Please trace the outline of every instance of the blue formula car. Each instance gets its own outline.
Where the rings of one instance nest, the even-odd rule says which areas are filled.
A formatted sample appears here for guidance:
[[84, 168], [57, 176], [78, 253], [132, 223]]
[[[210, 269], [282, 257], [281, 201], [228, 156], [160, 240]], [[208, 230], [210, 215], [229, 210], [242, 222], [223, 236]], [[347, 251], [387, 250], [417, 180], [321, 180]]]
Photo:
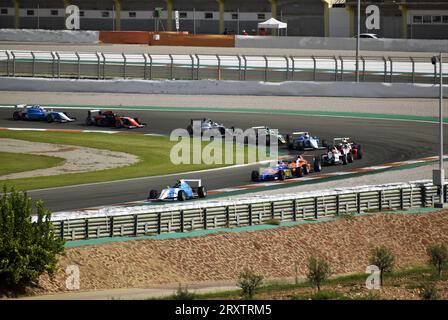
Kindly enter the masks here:
[[293, 177], [293, 171], [289, 163], [284, 161], [279, 160], [275, 166], [271, 166], [266, 168], [261, 168], [258, 170], [253, 170], [251, 176], [251, 180], [255, 182], [263, 181], [278, 180], [284, 180]]
[[17, 105], [13, 114], [13, 119], [17, 121], [20, 120], [38, 121], [57, 122], [63, 123], [68, 122], [72, 122], [76, 120], [76, 118], [71, 116], [66, 112], [62, 112], [50, 110], [47, 110], [43, 107], [39, 105]]
[[160, 193], [156, 190], [151, 190], [149, 194], [148, 200], [157, 201], [167, 201], [172, 200], [183, 201], [196, 198], [206, 198], [207, 194], [205, 187], [200, 179], [183, 179], [176, 182], [176, 184], [170, 187], [169, 186], [161, 191]]
[[323, 140], [321, 145], [320, 140], [317, 136], [312, 136], [307, 132], [293, 132], [292, 134], [288, 134], [286, 138], [287, 142], [288, 149], [301, 150], [312, 150], [325, 149], [327, 144], [325, 140]]

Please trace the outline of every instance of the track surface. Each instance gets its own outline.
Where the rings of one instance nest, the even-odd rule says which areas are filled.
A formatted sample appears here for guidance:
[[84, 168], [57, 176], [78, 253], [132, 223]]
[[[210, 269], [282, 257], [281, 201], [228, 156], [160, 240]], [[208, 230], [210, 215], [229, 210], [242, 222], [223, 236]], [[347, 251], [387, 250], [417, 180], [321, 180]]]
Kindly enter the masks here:
[[[347, 136], [351, 137], [364, 146], [365, 157], [361, 160], [356, 161], [348, 167], [338, 166], [324, 168], [324, 172], [328, 172], [412, 159], [437, 154], [437, 124], [417, 122], [375, 120], [369, 119], [329, 118], [306, 116], [274, 115], [264, 114], [236, 114], [221, 112], [190, 112], [146, 111], [129, 111], [121, 113], [139, 117], [141, 121], [146, 122], [150, 125], [140, 131], [148, 133], [170, 134], [173, 129], [186, 127], [191, 118], [209, 117], [216, 121], [224, 123], [227, 127], [245, 128], [258, 125], [267, 125], [279, 129], [281, 133], [286, 133], [299, 130], [308, 130], [313, 134], [329, 141], [334, 137]], [[251, 166], [192, 174], [181, 174], [169, 176], [140, 178], [126, 181], [117, 181], [98, 184], [31, 191], [27, 193], [34, 199], [43, 199], [48, 208], [55, 211], [83, 208], [144, 199], [148, 193], [149, 189], [160, 189], [172, 183], [179, 178], [201, 178], [209, 190], [237, 186], [250, 183], [250, 172], [255, 166]], [[0, 109], [0, 127], [8, 127], [70, 129], [96, 129], [92, 127], [86, 127], [83, 123], [87, 112], [83, 110], [72, 110], [68, 111], [78, 118], [78, 122], [65, 124], [32, 122], [16, 122], [11, 119], [12, 109]], [[343, 179], [340, 186], [346, 186]], [[445, 138], [448, 142], [448, 133]]]

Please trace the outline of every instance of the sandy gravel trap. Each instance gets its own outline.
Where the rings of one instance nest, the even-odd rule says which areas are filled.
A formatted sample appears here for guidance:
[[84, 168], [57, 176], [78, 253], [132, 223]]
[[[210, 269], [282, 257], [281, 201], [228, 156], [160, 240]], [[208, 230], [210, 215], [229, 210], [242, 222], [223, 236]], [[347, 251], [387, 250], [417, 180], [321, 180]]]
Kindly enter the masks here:
[[0, 176], [0, 180], [57, 175], [71, 173], [77, 173], [102, 170], [126, 166], [133, 164], [140, 160], [137, 156], [125, 153], [84, 147], [25, 141], [21, 140], [0, 138], [0, 152], [22, 153], [27, 154], [42, 155], [59, 157], [65, 159], [64, 163], [54, 167], [16, 173]]

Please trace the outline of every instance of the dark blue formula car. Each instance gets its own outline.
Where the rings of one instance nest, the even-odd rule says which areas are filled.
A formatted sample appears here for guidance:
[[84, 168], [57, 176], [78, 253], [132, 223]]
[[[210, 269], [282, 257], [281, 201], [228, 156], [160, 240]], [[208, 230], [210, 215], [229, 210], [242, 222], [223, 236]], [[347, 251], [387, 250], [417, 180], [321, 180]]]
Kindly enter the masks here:
[[54, 111], [52, 110], [47, 110], [43, 107], [39, 105], [17, 105], [13, 114], [13, 119], [18, 121], [19, 120], [39, 121], [56, 122], [64, 123], [67, 122], [72, 122], [76, 120], [76, 118], [72, 116], [65, 112]]

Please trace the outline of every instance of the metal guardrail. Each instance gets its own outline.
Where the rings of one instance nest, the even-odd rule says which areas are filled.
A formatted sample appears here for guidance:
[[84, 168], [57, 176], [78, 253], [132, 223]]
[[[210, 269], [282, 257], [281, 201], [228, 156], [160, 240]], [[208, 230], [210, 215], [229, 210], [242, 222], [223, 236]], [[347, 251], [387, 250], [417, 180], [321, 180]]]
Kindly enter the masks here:
[[[69, 218], [67, 214], [60, 216], [56, 215], [52, 218], [55, 233], [66, 240], [77, 240], [108, 237], [154, 235], [163, 233], [247, 226], [265, 223], [272, 219], [284, 221], [317, 220], [327, 217], [332, 217], [350, 214], [388, 210], [403, 210], [419, 207], [432, 207], [440, 198], [439, 188], [427, 181], [398, 184], [375, 186], [360, 188], [332, 190], [325, 191], [265, 197], [254, 197], [249, 199], [216, 201], [200, 201], [187, 204], [177, 204], [154, 206], [147, 206], [143, 211], [138, 207], [122, 214], [107, 209], [101, 214], [84, 213], [77, 217]], [[445, 185], [443, 198], [447, 199], [447, 189]]]
[[[163, 55], [146, 53], [140, 54], [115, 54], [99, 52], [93, 53], [29, 51], [22, 51], [0, 50], [0, 75], [10, 77], [31, 77], [109, 79], [143, 79], [196, 80], [203, 79], [226, 80], [244, 80], [277, 82], [282, 81], [355, 81], [355, 57], [345, 56], [277, 56], [225, 55], [203, 55], [193, 54], [177, 55], [167, 54]], [[430, 58], [376, 57], [361, 56], [361, 81], [373, 82], [439, 83], [437, 71], [431, 63]], [[448, 73], [443, 76], [448, 78]]]

